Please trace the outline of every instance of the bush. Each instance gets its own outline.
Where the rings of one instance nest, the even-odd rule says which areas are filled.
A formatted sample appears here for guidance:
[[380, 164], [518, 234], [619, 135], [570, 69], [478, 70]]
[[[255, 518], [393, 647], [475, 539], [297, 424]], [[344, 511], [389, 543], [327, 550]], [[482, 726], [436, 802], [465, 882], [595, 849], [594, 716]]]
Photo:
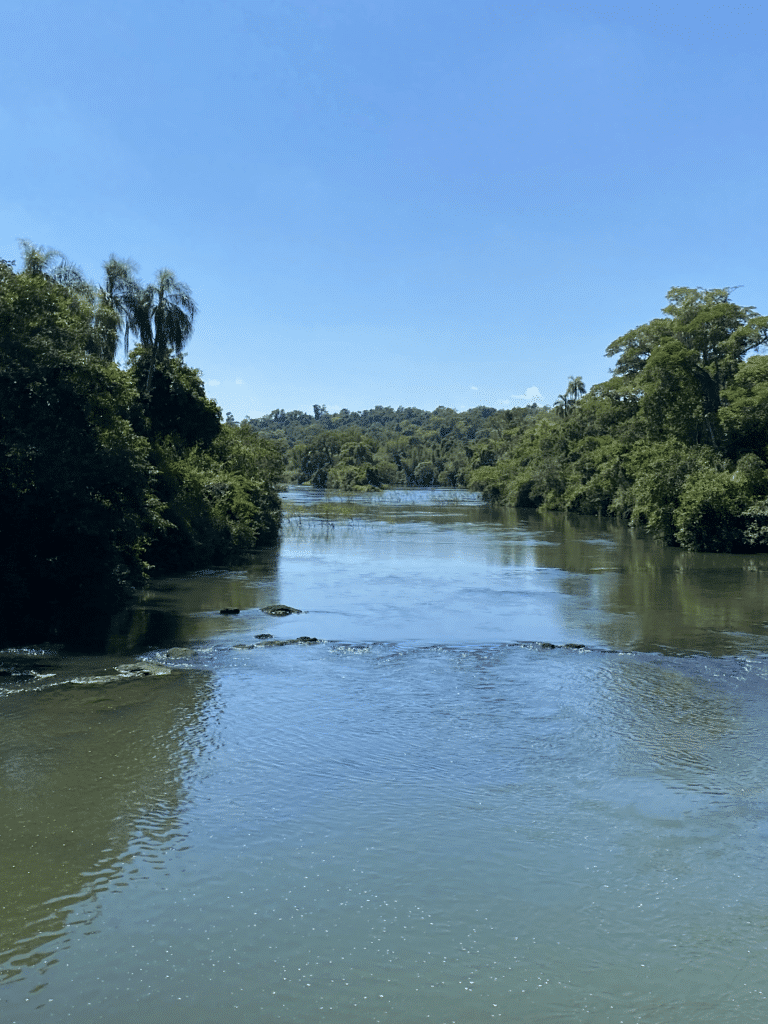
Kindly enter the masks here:
[[728, 552], [744, 547], [742, 515], [745, 510], [746, 496], [732, 474], [711, 469], [703, 469], [690, 475], [685, 482], [678, 507], [673, 512], [676, 540], [679, 545], [690, 550]]

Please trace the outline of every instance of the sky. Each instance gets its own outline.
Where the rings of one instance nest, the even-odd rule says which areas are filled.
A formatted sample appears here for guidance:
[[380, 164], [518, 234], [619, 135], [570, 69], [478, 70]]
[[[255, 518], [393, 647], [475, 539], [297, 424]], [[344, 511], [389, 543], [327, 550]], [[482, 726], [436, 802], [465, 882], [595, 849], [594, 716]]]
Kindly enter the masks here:
[[740, 287], [734, 299], [767, 314], [768, 18], [763, 3], [518, 3], [483, 0], [222, 0], [214, 2], [2, 0], [3, 42], [0, 66], [0, 257], [19, 260], [19, 238], [60, 250], [96, 282], [110, 254], [134, 259], [145, 282], [166, 266], [189, 286], [199, 309], [185, 361], [201, 370], [208, 394], [237, 419], [325, 404], [329, 411], [403, 405], [424, 408], [551, 404], [576, 374], [590, 387], [612, 373], [604, 350], [615, 338], [659, 315], [669, 287]]

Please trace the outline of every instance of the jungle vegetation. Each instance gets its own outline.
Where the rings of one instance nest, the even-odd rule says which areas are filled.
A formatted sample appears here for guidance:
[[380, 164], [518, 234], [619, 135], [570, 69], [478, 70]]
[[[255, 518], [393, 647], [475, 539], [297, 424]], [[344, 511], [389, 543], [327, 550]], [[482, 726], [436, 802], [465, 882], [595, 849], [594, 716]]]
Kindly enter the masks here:
[[768, 548], [768, 356], [757, 351], [768, 343], [768, 318], [732, 300], [733, 288], [709, 289], [676, 287], [669, 291], [662, 316], [626, 333], [607, 347], [607, 357], [616, 360], [611, 378], [587, 391], [582, 378], [574, 375], [552, 408], [532, 406], [502, 411], [481, 407], [460, 413], [442, 407], [430, 413], [415, 409], [377, 407], [366, 412], [329, 414], [324, 406], [314, 406], [314, 415], [277, 409], [263, 418], [242, 423], [281, 445], [286, 480], [330, 488], [373, 488], [396, 485], [442, 485], [474, 488], [495, 503], [576, 513], [612, 515], [651, 530], [667, 543], [694, 550], [740, 551]]
[[108, 612], [152, 573], [176, 572], [236, 561], [277, 536], [280, 519], [278, 480], [346, 490], [416, 485], [472, 488], [493, 502], [574, 513], [612, 515], [649, 529], [669, 544], [706, 551], [768, 550], [768, 356], [759, 352], [768, 342], [768, 318], [732, 300], [733, 289], [672, 288], [661, 316], [618, 337], [606, 350], [615, 363], [611, 378], [587, 391], [581, 377], [572, 377], [552, 408], [532, 406], [501, 411], [482, 406], [466, 411], [379, 407], [361, 412], [283, 411], [237, 423], [206, 396], [200, 374], [183, 361], [197, 311], [190, 290], [167, 268], [143, 285], [132, 262], [109, 257], [101, 284], [93, 284], [59, 252], [23, 243], [21, 266], [0, 259], [0, 594], [0, 643], [32, 640]]
[[468, 486], [473, 469], [496, 462], [503, 432], [509, 425], [530, 415], [532, 410], [514, 410], [508, 414], [488, 407], [478, 407], [462, 413], [442, 406], [430, 413], [414, 408], [377, 407], [361, 412], [342, 411], [330, 415], [324, 406], [314, 405], [314, 416], [300, 411], [287, 412], [278, 408], [263, 418], [245, 420], [241, 426], [250, 428], [259, 436], [272, 439], [280, 446], [283, 458], [285, 482], [306, 483], [323, 488], [349, 490], [368, 490], [391, 486]]
[[[183, 351], [190, 336], [196, 310], [189, 289], [168, 270], [161, 270], [151, 284], [140, 284], [133, 264], [111, 257], [104, 265], [104, 282], [93, 285], [61, 253], [22, 242], [22, 267], [0, 260], [0, 464], [4, 473], [0, 499], [0, 640], [5, 643], [49, 638], [59, 630], [71, 631], [118, 607], [123, 597], [152, 573], [181, 571], [239, 560], [255, 547], [276, 538], [281, 517], [276, 482], [282, 466], [278, 448], [253, 432], [221, 421], [221, 409], [206, 396], [199, 372], [184, 363]], [[127, 355], [131, 340], [135, 342], [123, 369], [114, 362], [120, 347]]]
[[609, 345], [606, 354], [617, 361], [610, 379], [586, 391], [580, 377], [572, 378], [552, 410], [541, 410], [534, 419], [505, 431], [495, 463], [476, 470], [468, 482], [490, 499], [505, 504], [622, 517], [635, 526], [644, 525], [669, 544], [702, 551], [745, 551], [768, 548], [768, 356], [757, 353], [768, 341], [768, 318], [732, 301], [733, 288], [709, 289], [676, 287], [669, 291], [662, 316], [630, 331]]

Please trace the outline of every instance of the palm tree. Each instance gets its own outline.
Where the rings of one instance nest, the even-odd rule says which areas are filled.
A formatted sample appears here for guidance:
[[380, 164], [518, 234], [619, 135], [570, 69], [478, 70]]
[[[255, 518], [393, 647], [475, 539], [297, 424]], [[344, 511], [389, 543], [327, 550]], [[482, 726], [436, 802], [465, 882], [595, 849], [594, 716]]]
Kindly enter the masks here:
[[583, 380], [580, 376], [570, 376], [568, 386], [564, 394], [560, 394], [554, 405], [555, 410], [558, 415], [562, 417], [567, 417], [570, 413], [575, 405], [586, 393], [586, 389]]
[[181, 355], [193, 328], [193, 322], [197, 309], [188, 286], [178, 281], [172, 271], [163, 269], [157, 272], [156, 282], [138, 290], [131, 298], [132, 306], [129, 330], [138, 335], [140, 342], [148, 352], [150, 360], [146, 386], [146, 396], [150, 394], [153, 371], [157, 362], [171, 355]]
[[23, 263], [23, 272], [32, 276], [45, 275], [50, 276], [54, 268], [52, 266], [54, 259], [59, 259], [59, 265], [66, 260], [60, 251], [50, 248], [46, 248], [35, 245], [27, 239], [19, 239], [19, 244], [22, 251]]
[[566, 390], [566, 394], [571, 400], [573, 404], [586, 394], [586, 388], [581, 376], [574, 377], [569, 375], [569, 382], [568, 387]]
[[557, 414], [562, 417], [566, 417], [568, 414], [570, 406], [570, 399], [566, 390], [566, 393], [558, 395], [558, 400], [553, 404]]
[[58, 250], [37, 246], [25, 239], [19, 239], [23, 257], [23, 272], [32, 276], [44, 276], [50, 280], [68, 289], [80, 297], [92, 300], [94, 296], [94, 288], [87, 280], [80, 269]]
[[90, 318], [92, 328], [87, 337], [83, 337], [83, 347], [87, 353], [108, 361], [114, 360], [119, 323], [119, 317], [109, 303], [105, 301], [103, 290], [96, 287], [86, 279], [81, 269], [73, 263], [59, 250], [37, 246], [25, 239], [20, 239], [23, 261], [23, 273], [33, 277], [43, 277], [65, 289], [73, 306]]
[[132, 260], [119, 259], [113, 254], [104, 264], [105, 284], [100, 290], [100, 297], [103, 302], [113, 313], [117, 319], [119, 332], [123, 335], [124, 354], [128, 354], [130, 332], [139, 335], [137, 317], [141, 288], [136, 279], [137, 266]]

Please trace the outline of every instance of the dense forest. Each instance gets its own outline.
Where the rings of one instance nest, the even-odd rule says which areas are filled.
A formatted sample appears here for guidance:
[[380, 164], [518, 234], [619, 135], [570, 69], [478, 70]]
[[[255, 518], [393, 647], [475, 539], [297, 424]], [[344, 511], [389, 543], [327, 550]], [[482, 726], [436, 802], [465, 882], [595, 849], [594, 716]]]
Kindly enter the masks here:
[[316, 404], [313, 413], [276, 411], [238, 424], [206, 396], [200, 374], [183, 361], [197, 311], [190, 290], [166, 269], [142, 285], [131, 262], [109, 257], [101, 284], [93, 284], [61, 254], [22, 243], [22, 267], [0, 259], [0, 458], [4, 475], [0, 498], [0, 642], [46, 636], [110, 611], [151, 573], [175, 572], [237, 561], [279, 534], [278, 481], [349, 490], [416, 485], [473, 488], [495, 503], [612, 516], [649, 528], [666, 542], [697, 551], [768, 550], [768, 356], [757, 352], [768, 343], [768, 318], [731, 300], [733, 289], [671, 289], [662, 316], [630, 331], [606, 349], [615, 364], [612, 377], [587, 391], [580, 377], [572, 377], [553, 408], [531, 406], [501, 411], [481, 406], [462, 413], [442, 406], [432, 412], [400, 407], [333, 413]]
[[609, 345], [606, 354], [616, 361], [612, 377], [587, 391], [580, 377], [572, 377], [553, 408], [528, 407], [502, 411], [481, 407], [462, 413], [440, 407], [431, 414], [414, 409], [377, 408], [361, 413], [328, 414], [323, 406], [314, 407], [314, 415], [280, 410], [241, 424], [280, 444], [286, 479], [331, 488], [371, 488], [395, 485], [442, 485], [475, 488], [496, 503], [586, 514], [609, 514], [649, 528], [666, 542], [693, 550], [744, 551], [768, 548], [768, 356], [755, 353], [768, 342], [768, 318], [731, 300], [733, 289], [672, 288], [662, 316], [630, 331]]
[[413, 408], [378, 407], [362, 412], [350, 412], [345, 409], [330, 415], [324, 406], [314, 405], [314, 416], [298, 411], [286, 412], [279, 408], [263, 418], [245, 420], [241, 426], [250, 428], [260, 437], [273, 439], [282, 451], [285, 482], [310, 484], [323, 488], [349, 490], [367, 490], [390, 486], [469, 486], [473, 471], [481, 466], [494, 464], [503, 450], [502, 435], [512, 424], [519, 425], [535, 414], [536, 407], [502, 412], [486, 407], [478, 407], [462, 413], [444, 407], [428, 412]]
[[[255, 546], [276, 538], [281, 516], [276, 484], [282, 465], [278, 448], [249, 430], [222, 423], [219, 406], [206, 397], [199, 373], [185, 364], [182, 353], [191, 334], [196, 308], [188, 288], [164, 269], [150, 285], [138, 282], [134, 265], [113, 257], [104, 264], [104, 282], [95, 286], [61, 254], [23, 243], [22, 267], [0, 260], [0, 462], [3, 472], [0, 506], [0, 639], [7, 643], [49, 637], [59, 631], [87, 630], [94, 617], [108, 613], [151, 572], [176, 572], [244, 558]], [[121, 346], [127, 355], [126, 369], [114, 362]]]
[[611, 378], [586, 392], [576, 377], [552, 409], [540, 413], [532, 422], [505, 431], [498, 461], [473, 473], [470, 483], [491, 499], [511, 505], [615, 515], [635, 525], [645, 525], [668, 543], [693, 550], [740, 551], [768, 549], [768, 356], [754, 353], [768, 342], [768, 318], [731, 300], [732, 289], [671, 288], [663, 316], [628, 332], [608, 346], [606, 355], [617, 360]]

